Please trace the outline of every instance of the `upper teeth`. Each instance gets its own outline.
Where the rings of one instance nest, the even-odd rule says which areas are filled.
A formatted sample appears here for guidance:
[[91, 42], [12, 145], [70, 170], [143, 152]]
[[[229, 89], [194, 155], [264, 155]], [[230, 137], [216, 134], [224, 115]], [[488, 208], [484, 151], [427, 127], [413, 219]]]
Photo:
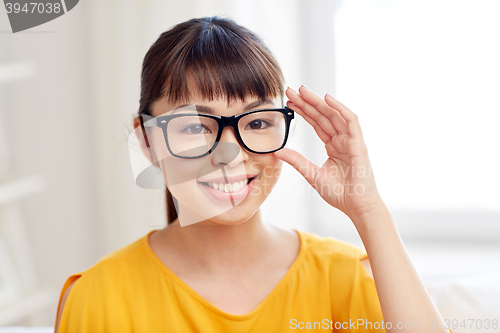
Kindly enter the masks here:
[[246, 180], [240, 180], [242, 181], [231, 183], [233, 184], [219, 183], [207, 183], [215, 189], [223, 191], [227, 193], [230, 192], [236, 192], [238, 191], [245, 186], [246, 186], [247, 182]]

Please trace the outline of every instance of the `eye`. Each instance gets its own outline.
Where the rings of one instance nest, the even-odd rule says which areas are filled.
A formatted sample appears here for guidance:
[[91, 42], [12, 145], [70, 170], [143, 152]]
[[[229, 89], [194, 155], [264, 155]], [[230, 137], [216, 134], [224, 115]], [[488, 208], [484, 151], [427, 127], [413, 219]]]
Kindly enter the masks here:
[[270, 124], [266, 121], [260, 119], [257, 119], [250, 121], [248, 124], [245, 128], [245, 129], [258, 130], [267, 128], [269, 125]]
[[181, 131], [186, 132], [189, 134], [198, 134], [211, 133], [211, 131], [207, 128], [204, 126], [200, 124], [195, 124], [187, 126]]

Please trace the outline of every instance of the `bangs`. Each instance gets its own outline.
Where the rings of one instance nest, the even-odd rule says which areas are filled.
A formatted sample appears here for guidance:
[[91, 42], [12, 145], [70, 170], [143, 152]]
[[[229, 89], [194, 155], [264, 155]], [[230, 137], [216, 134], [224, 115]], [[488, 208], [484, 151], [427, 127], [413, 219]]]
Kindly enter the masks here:
[[190, 35], [178, 44], [184, 44], [183, 48], [173, 51], [164, 68], [168, 72], [164, 73], [165, 81], [163, 95], [169, 102], [188, 102], [194, 92], [205, 100], [223, 99], [230, 103], [236, 100], [244, 100], [248, 97], [256, 97], [263, 100], [276, 98], [284, 96], [283, 81], [283, 76], [276, 61], [259, 40], [248, 31], [244, 34], [226, 27], [212, 24], [208, 24], [196, 32], [197, 38], [190, 39]]

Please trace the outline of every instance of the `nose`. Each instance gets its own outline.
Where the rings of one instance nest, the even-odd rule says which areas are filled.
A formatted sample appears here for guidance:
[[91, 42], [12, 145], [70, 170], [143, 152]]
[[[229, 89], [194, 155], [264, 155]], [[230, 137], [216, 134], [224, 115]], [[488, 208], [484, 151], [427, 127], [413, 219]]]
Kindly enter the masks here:
[[212, 153], [212, 158], [214, 165], [224, 164], [233, 167], [238, 165], [248, 159], [248, 154], [241, 146], [237, 139], [234, 129], [229, 126], [223, 129], [218, 145]]

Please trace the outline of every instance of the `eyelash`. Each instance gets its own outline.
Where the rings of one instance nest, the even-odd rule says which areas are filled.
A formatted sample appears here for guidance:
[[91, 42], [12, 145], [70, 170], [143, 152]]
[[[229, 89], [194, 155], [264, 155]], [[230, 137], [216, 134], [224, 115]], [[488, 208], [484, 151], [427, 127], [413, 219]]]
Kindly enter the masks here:
[[194, 135], [200, 134], [211, 133], [211, 131], [210, 130], [205, 127], [207, 126], [201, 125], [189, 125], [187, 126], [180, 131], [183, 132], [188, 132], [188, 130], [194, 126], [201, 126], [202, 128], [203, 129], [207, 131], [208, 132], [198, 133], [188, 133]]
[[[260, 121], [260, 122], [265, 124], [266, 125], [265, 129], [266, 128], [272, 125], [270, 122], [262, 119], [256, 119], [249, 121], [249, 122], [245, 128], [246, 130], [246, 127], [250, 125], [252, 122], [256, 121]], [[260, 127], [259, 129], [261, 129]]]

